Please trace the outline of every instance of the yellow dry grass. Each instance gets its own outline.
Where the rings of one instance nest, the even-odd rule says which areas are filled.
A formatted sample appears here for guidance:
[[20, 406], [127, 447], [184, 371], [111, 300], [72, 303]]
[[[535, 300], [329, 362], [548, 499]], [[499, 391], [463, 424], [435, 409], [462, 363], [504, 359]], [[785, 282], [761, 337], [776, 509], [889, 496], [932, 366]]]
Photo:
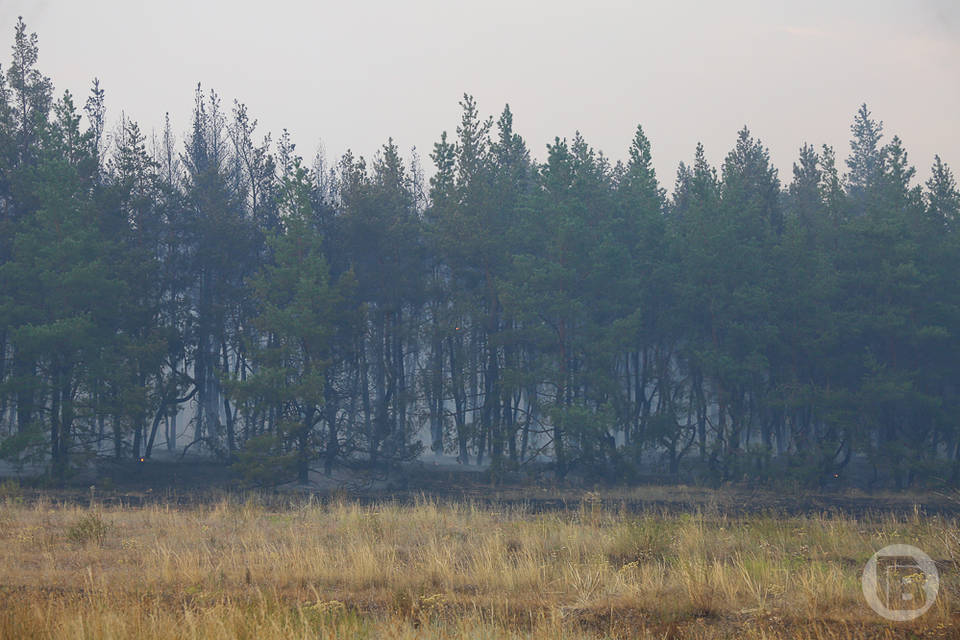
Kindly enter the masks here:
[[[851, 518], [836, 513], [812, 517], [747, 516], [740, 518], [694, 514], [629, 514], [585, 501], [579, 510], [545, 514], [424, 500], [413, 506], [386, 504], [363, 507], [344, 501], [324, 506], [310, 500], [281, 510], [264, 507], [254, 498], [183, 509], [160, 506], [140, 508], [58, 506], [43, 500], [28, 506], [8, 498], [0, 507], [0, 638], [374, 638], [867, 638], [960, 637], [960, 522], [937, 516]], [[860, 589], [861, 568], [876, 550], [890, 543], [914, 544], [936, 560], [942, 576], [939, 597], [930, 611], [912, 623], [888, 623], [867, 608]]]

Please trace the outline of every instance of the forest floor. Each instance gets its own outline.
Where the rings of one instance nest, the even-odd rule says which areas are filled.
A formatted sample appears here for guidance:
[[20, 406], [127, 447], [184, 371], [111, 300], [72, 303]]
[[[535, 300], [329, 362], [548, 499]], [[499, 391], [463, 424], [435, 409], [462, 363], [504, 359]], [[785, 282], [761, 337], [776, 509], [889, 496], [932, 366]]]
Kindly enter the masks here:
[[[441, 497], [428, 497], [424, 491], [350, 497], [342, 492], [320, 497], [311, 491], [178, 493], [167, 489], [57, 490], [24, 489], [8, 482], [0, 487], [0, 638], [513, 638], [960, 638], [960, 522], [955, 495], [869, 496], [830, 494], [808, 497], [808, 508], [782, 508], [792, 497], [735, 488], [653, 487], [598, 491], [545, 488], [488, 488], [481, 497], [479, 486], [453, 487]], [[868, 608], [861, 589], [862, 567], [879, 548], [904, 542], [922, 549], [935, 561], [940, 577], [939, 593], [930, 610], [912, 622], [888, 622]], [[847, 510], [844, 499], [865, 508]]]
[[74, 475], [69, 482], [54, 488], [41, 476], [34, 479], [11, 477], [0, 470], [0, 501], [5, 497], [5, 487], [12, 487], [19, 500], [29, 503], [44, 500], [66, 504], [87, 505], [93, 496], [100, 505], [137, 507], [153, 505], [188, 507], [241, 499], [255, 493], [260, 503], [276, 508], [311, 498], [321, 503], [347, 499], [362, 506], [387, 502], [408, 506], [426, 498], [440, 502], [467, 503], [493, 508], [520, 508], [532, 512], [562, 512], [581, 507], [581, 502], [636, 515], [654, 511], [675, 514], [699, 512], [730, 516], [774, 514], [781, 516], [815, 515], [827, 512], [856, 517], [890, 514], [906, 517], [914, 513], [960, 517], [960, 494], [959, 490], [869, 491], [853, 487], [829, 487], [818, 491], [799, 488], [775, 488], [756, 483], [729, 483], [719, 487], [663, 483], [649, 483], [632, 486], [588, 485], [582, 479], [560, 483], [527, 477], [493, 482], [485, 469], [448, 463], [418, 462], [407, 464], [388, 476], [359, 469], [335, 469], [331, 477], [312, 471], [310, 484], [290, 483], [266, 487], [251, 487], [225, 464], [212, 462], [207, 458], [171, 458], [138, 462], [99, 461], [97, 468]]

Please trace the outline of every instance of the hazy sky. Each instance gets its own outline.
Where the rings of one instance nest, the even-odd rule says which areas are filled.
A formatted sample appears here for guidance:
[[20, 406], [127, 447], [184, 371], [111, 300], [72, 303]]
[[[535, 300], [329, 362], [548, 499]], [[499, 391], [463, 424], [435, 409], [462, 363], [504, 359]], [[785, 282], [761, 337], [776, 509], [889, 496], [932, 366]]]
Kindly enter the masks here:
[[[81, 105], [94, 75], [107, 91], [108, 117], [114, 123], [123, 111], [148, 131], [159, 126], [168, 110], [179, 135], [188, 130], [195, 83], [216, 89], [228, 106], [235, 97], [246, 104], [264, 132], [289, 128], [300, 153], [310, 158], [322, 143], [329, 157], [350, 149], [369, 157], [390, 135], [405, 150], [415, 145], [429, 171], [429, 151], [444, 129], [454, 132], [459, 116], [458, 100], [465, 91], [475, 95], [483, 113], [497, 115], [508, 101], [515, 115], [515, 126], [537, 158], [544, 159], [546, 142], [581, 131], [588, 142], [614, 159], [623, 159], [638, 122], [648, 131], [660, 180], [670, 189], [679, 160], [690, 160], [697, 140], [704, 142], [710, 162], [720, 163], [745, 123], [768, 147], [785, 183], [801, 143], [834, 144], [841, 159], [847, 156], [850, 121], [862, 101], [885, 123], [887, 137], [900, 134], [922, 178], [936, 153], [960, 170], [960, 3], [956, 0], [776, 0], [632, 2], [612, 0], [355, 1], [271, 1], [1, 0], [0, 25], [9, 45], [18, 14], [40, 38], [40, 66], [60, 91], [70, 88]], [[6, 68], [10, 50], [4, 47], [0, 62]]]

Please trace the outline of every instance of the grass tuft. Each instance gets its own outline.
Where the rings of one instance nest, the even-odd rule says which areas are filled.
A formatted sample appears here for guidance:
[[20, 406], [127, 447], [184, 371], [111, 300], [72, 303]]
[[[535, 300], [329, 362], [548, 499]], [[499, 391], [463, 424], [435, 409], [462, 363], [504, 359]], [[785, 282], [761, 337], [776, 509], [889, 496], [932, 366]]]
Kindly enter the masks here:
[[110, 529], [110, 525], [104, 521], [101, 515], [98, 511], [91, 511], [81, 516], [67, 528], [66, 535], [67, 540], [76, 544], [85, 545], [89, 543], [94, 543], [101, 548]]

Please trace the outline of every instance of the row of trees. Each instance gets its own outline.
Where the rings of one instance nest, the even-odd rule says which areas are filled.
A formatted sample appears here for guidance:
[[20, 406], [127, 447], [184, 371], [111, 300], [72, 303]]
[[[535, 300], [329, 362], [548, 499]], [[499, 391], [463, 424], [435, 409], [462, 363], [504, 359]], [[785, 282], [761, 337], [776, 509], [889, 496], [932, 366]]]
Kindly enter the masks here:
[[699, 145], [691, 165], [681, 164], [669, 198], [653, 170], [650, 144], [639, 126], [625, 163], [612, 163], [579, 135], [548, 144], [546, 161], [533, 160], [506, 107], [497, 120], [482, 117], [473, 98], [465, 96], [455, 137], [444, 133], [430, 155], [436, 169], [428, 182], [415, 156], [407, 162], [391, 139], [370, 162], [349, 152], [334, 163], [303, 161], [286, 131], [274, 142], [238, 102], [226, 109], [217, 94], [197, 88], [192, 126], [181, 146], [169, 126], [150, 139], [128, 118], [106, 132], [104, 93], [96, 81], [81, 110], [68, 92], [55, 100], [52, 83], [37, 69], [37, 40], [20, 21], [16, 27], [12, 61], [0, 76], [0, 454], [11, 460], [42, 460], [58, 478], [92, 454], [148, 459], [159, 443], [233, 460], [253, 475], [307, 479], [311, 468], [329, 473], [337, 464], [364, 464], [387, 470], [428, 448], [501, 473], [540, 459], [556, 472], [619, 478], [692, 469], [720, 480], [790, 475], [813, 484], [843, 473], [853, 459], [867, 461], [878, 483], [960, 482], [960, 396], [955, 377], [960, 356], [960, 194], [950, 170], [936, 157], [929, 181], [919, 187], [899, 137], [885, 143], [882, 126], [863, 105], [855, 116], [846, 170], [839, 169], [832, 148], [802, 147], [789, 184], [783, 186], [765, 148], [745, 127], [719, 169], [711, 167]]

